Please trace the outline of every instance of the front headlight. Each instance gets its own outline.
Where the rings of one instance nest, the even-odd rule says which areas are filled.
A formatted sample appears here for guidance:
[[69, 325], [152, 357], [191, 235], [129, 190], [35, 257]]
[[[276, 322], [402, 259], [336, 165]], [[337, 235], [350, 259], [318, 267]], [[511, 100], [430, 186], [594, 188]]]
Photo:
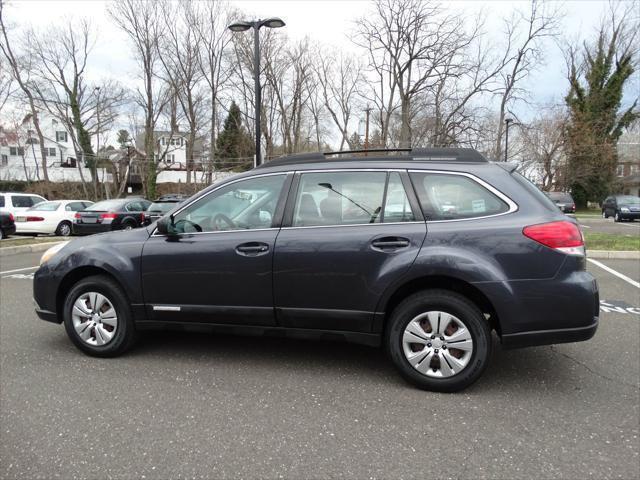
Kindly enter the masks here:
[[624, 213], [628, 213], [630, 212], [629, 208], [625, 207], [621, 207], [620, 211]]
[[41, 265], [47, 262], [67, 244], [69, 243], [69, 241], [65, 241], [52, 247], [45, 251], [45, 252], [42, 256], [40, 261], [40, 265]]

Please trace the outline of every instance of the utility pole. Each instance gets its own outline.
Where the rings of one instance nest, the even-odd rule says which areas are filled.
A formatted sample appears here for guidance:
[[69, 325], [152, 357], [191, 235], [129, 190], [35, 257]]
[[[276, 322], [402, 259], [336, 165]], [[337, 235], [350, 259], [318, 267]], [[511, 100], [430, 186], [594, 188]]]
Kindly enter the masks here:
[[368, 156], [369, 142], [369, 125], [370, 113], [372, 109], [368, 104], [365, 110], [366, 114], [365, 131], [365, 140], [364, 144], [365, 156]]

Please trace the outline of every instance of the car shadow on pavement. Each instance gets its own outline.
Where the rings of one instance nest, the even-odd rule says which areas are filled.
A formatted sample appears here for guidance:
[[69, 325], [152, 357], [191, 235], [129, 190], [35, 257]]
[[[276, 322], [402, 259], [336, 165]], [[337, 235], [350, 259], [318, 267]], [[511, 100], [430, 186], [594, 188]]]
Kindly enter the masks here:
[[[348, 343], [304, 340], [275, 337], [238, 336], [229, 334], [157, 330], [144, 332], [134, 348], [123, 357], [137, 361], [147, 358], [170, 358], [173, 365], [177, 361], [185, 367], [226, 367], [240, 369], [244, 367], [266, 371], [295, 371], [302, 375], [342, 376], [346, 375], [355, 377], [367, 384], [390, 384], [412, 388], [398, 375], [383, 349]], [[503, 350], [498, 339], [494, 334], [492, 358], [486, 371], [479, 381], [465, 391], [469, 393], [498, 390], [539, 391], [541, 385], [555, 390], [570, 391], [580, 388], [580, 383], [571, 372], [573, 365], [571, 360], [555, 353], [549, 346], [510, 350]]]

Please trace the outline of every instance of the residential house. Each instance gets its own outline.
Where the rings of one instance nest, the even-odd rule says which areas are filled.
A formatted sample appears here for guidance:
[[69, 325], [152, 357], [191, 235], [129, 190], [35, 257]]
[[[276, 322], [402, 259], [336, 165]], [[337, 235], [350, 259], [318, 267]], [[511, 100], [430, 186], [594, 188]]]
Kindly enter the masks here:
[[637, 132], [627, 131], [621, 136], [617, 146], [618, 152], [618, 162], [616, 171], [616, 175], [620, 182], [620, 191], [625, 194], [640, 196], [640, 136]]
[[[45, 180], [42, 168], [42, 154], [38, 137], [33, 124], [31, 115], [27, 115], [21, 123], [13, 129], [0, 125], [0, 180], [29, 181]], [[44, 150], [49, 179], [54, 182], [87, 180], [91, 178], [91, 171], [77, 161], [71, 137], [60, 121], [49, 115], [43, 113], [40, 117], [40, 126], [44, 139]], [[103, 181], [109, 181], [105, 169], [98, 169], [98, 176]]]

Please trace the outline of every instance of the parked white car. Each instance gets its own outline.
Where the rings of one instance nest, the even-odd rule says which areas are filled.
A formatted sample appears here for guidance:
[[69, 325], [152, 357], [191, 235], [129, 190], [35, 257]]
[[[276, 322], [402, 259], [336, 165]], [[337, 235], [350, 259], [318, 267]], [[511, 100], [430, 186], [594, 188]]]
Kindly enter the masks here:
[[87, 200], [60, 200], [40, 203], [26, 210], [21, 212], [15, 216], [16, 233], [53, 234], [64, 236], [69, 236], [72, 232], [72, 225], [76, 212], [83, 210], [94, 203]]
[[25, 211], [30, 208], [39, 203], [48, 201], [44, 197], [35, 194], [11, 192], [0, 192], [0, 209], [12, 213], [15, 217], [19, 213]]

